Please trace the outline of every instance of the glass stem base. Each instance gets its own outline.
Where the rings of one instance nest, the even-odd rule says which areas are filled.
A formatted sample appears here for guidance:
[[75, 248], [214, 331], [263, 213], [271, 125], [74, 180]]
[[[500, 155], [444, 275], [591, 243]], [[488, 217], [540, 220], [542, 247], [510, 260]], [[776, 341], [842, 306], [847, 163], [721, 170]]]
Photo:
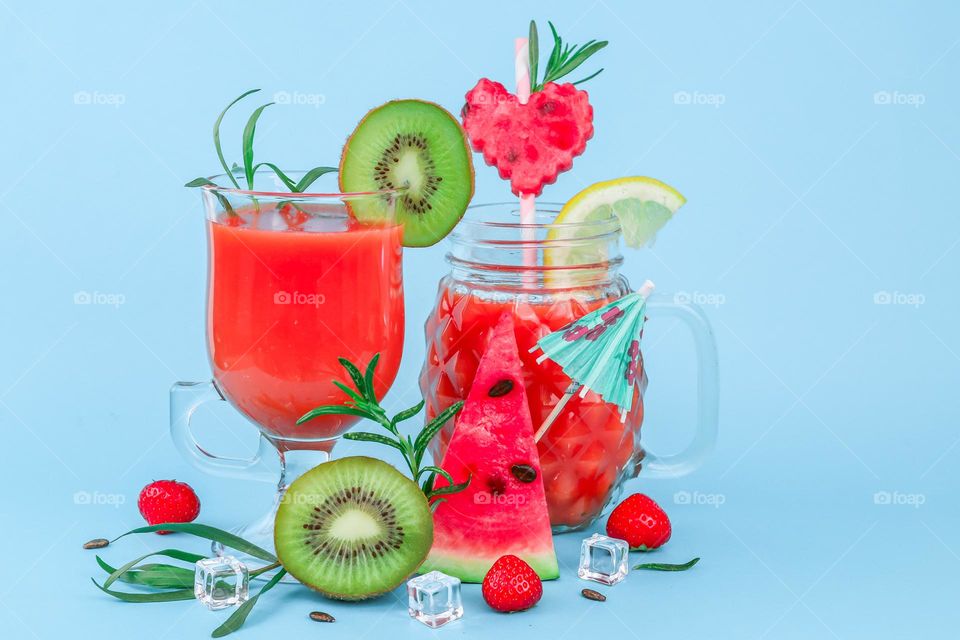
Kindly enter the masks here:
[[[230, 532], [270, 552], [275, 554], [274, 537], [274, 524], [277, 511], [288, 486], [305, 472], [329, 460], [333, 441], [326, 449], [290, 449], [288, 443], [285, 447], [276, 442], [280, 461], [280, 475], [277, 488], [268, 511], [250, 523], [232, 528]], [[226, 547], [214, 541], [211, 545], [212, 552], [217, 556], [231, 555], [247, 565], [251, 571], [270, 563]], [[282, 582], [295, 583], [294, 579], [287, 574]], [[265, 580], [272, 576], [271, 572], [254, 579]]]

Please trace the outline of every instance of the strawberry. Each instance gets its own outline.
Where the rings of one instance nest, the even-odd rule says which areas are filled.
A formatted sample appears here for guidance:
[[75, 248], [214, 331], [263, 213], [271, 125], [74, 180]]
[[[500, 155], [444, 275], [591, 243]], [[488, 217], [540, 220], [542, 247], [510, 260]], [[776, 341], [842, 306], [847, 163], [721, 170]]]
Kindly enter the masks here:
[[495, 562], [485, 576], [482, 585], [482, 595], [487, 604], [496, 611], [509, 613], [530, 609], [541, 599], [543, 591], [541, 579], [528, 563], [513, 555], [504, 555]]
[[671, 526], [668, 516], [654, 500], [643, 494], [638, 493], [630, 496], [616, 507], [607, 520], [606, 531], [608, 536], [628, 541], [631, 549], [644, 551], [659, 548], [671, 538]]
[[[198, 516], [200, 509], [200, 502], [195, 492], [188, 484], [171, 480], [162, 480], [152, 482], [143, 488], [139, 495], [138, 502], [138, 507], [141, 514], [149, 525], [165, 523], [180, 523], [191, 522]], [[157, 531], [158, 534], [168, 534], [172, 531]]]
[[466, 103], [462, 112], [463, 125], [474, 150], [482, 153], [486, 164], [497, 167], [501, 178], [509, 180], [514, 194], [540, 195], [544, 185], [556, 182], [558, 173], [571, 169], [574, 157], [583, 152], [594, 131], [592, 122], [593, 112], [587, 93], [571, 84], [546, 83], [542, 89], [532, 94], [524, 105], [500, 83], [484, 78], [466, 94]]

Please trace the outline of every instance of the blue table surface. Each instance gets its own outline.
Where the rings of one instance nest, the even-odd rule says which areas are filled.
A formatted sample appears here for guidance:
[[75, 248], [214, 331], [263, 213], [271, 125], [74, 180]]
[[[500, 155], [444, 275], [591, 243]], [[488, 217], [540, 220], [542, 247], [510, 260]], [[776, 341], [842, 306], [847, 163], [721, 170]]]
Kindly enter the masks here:
[[[137, 527], [136, 493], [154, 477], [188, 480], [203, 497], [202, 521], [228, 527], [255, 516], [269, 498], [270, 486], [206, 477], [179, 460], [167, 434], [167, 390], [173, 381], [209, 377], [203, 334], [205, 247], [199, 197], [181, 184], [217, 169], [209, 138], [211, 120], [227, 100], [253, 86], [291, 98], [264, 113], [257, 151], [290, 167], [336, 163], [342, 142], [366, 109], [393, 97], [422, 96], [458, 111], [465, 93], [482, 75], [512, 83], [512, 37], [524, 34], [528, 18], [552, 19], [573, 43], [603, 37], [612, 44], [585, 67], [606, 70], [586, 85], [595, 109], [596, 134], [574, 168], [546, 190], [545, 200], [563, 201], [590, 182], [633, 173], [657, 176], [678, 187], [690, 200], [651, 249], [628, 253], [624, 274], [703, 302], [716, 334], [721, 366], [721, 437], [713, 457], [693, 475], [671, 480], [635, 479], [626, 488], [658, 498], [673, 518], [674, 538], [650, 557], [669, 562], [703, 557], [696, 569], [679, 574], [636, 573], [599, 604], [582, 599], [575, 569], [581, 532], [555, 537], [563, 573], [532, 612], [507, 616], [487, 610], [476, 586], [465, 587], [465, 618], [435, 633], [407, 618], [402, 591], [362, 605], [328, 602], [297, 586], [278, 587], [257, 606], [238, 638], [325, 635], [344, 638], [419, 637], [833, 638], [944, 637], [960, 625], [958, 503], [960, 340], [957, 331], [960, 219], [955, 188], [960, 162], [958, 5], [950, 2], [828, 2], [824, 0], [652, 3], [600, 0], [550, 7], [511, 2], [464, 5], [414, 2], [284, 3], [169, 2], [154, 6], [115, 2], [60, 5], [0, 1], [0, 67], [4, 83], [0, 199], [0, 424], [5, 442], [0, 452], [1, 629], [10, 638], [204, 638], [225, 616], [190, 602], [133, 606], [113, 601], [88, 583], [99, 571], [80, 543]], [[693, 418], [693, 353], [685, 332], [652, 317], [644, 346], [651, 379], [645, 437], [654, 451], [678, 450], [688, 439]], [[387, 405], [412, 405], [423, 352], [422, 326], [444, 266], [444, 244], [406, 253], [407, 341], [402, 370]], [[236, 454], [254, 447], [254, 430], [223, 407], [222, 420], [200, 419], [203, 437]], [[203, 548], [183, 537], [140, 536], [103, 550], [113, 564], [173, 543]], [[477, 158], [477, 203], [510, 199], [504, 184]], [[239, 115], [224, 126], [228, 156], [238, 155]], [[338, 621], [321, 629], [306, 616], [314, 608], [330, 612]], [[336, 455], [375, 451], [341, 442]], [[96, 294], [94, 304], [75, 304], [82, 293]]]

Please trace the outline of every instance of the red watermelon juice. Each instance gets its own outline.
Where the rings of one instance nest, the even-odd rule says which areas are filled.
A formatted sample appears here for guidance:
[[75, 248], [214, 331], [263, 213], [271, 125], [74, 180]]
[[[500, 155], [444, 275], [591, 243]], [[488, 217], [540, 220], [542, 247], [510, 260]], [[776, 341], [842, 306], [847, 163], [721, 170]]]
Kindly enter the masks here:
[[366, 364], [376, 352], [381, 354], [374, 386], [379, 396], [389, 388], [399, 367], [403, 343], [404, 315], [402, 280], [402, 227], [361, 225], [347, 215], [303, 215], [287, 206], [281, 211], [265, 204], [261, 210], [243, 209], [207, 223], [210, 261], [208, 307], [208, 349], [217, 387], [230, 402], [285, 449], [324, 447], [307, 441], [337, 437], [357, 420], [348, 416], [325, 416], [297, 426], [297, 419], [318, 405], [343, 403], [344, 395], [332, 383], [344, 376], [338, 357]]

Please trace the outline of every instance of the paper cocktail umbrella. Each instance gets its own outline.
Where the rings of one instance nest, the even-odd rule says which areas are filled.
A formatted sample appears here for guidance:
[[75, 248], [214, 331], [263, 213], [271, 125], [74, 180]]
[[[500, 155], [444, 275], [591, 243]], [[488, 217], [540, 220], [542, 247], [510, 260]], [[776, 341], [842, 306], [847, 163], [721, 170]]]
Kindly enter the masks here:
[[539, 364], [548, 358], [559, 365], [572, 382], [570, 386], [535, 434], [537, 441], [543, 436], [572, 396], [579, 391], [581, 398], [591, 391], [601, 396], [602, 400], [619, 407], [621, 420], [625, 419], [632, 406], [635, 389], [639, 388], [642, 394], [646, 384], [640, 345], [641, 335], [645, 320], [646, 300], [653, 289], [653, 283], [647, 280], [639, 291], [624, 296], [583, 316], [574, 322], [541, 338], [530, 351], [542, 350], [542, 354], [536, 359]]

